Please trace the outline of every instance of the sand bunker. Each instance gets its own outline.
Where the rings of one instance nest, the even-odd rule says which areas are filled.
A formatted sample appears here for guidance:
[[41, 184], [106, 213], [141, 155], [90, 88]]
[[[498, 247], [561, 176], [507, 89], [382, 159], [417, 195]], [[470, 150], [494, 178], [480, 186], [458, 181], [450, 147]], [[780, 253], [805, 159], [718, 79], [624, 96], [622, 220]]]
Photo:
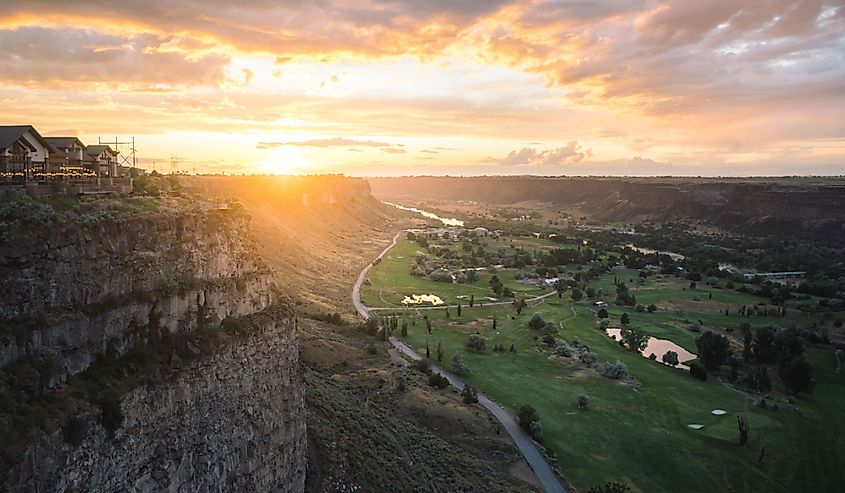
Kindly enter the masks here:
[[696, 430], [702, 429], [705, 426], [701, 424], [687, 424], [688, 428]]
[[727, 414], [728, 413], [724, 410], [720, 409], [715, 409], [711, 411], [711, 414], [715, 415], [720, 416]]
[[415, 305], [430, 304], [433, 306], [441, 305], [445, 303], [439, 296], [431, 294], [425, 295], [419, 295], [405, 296], [401, 303], [404, 305]]

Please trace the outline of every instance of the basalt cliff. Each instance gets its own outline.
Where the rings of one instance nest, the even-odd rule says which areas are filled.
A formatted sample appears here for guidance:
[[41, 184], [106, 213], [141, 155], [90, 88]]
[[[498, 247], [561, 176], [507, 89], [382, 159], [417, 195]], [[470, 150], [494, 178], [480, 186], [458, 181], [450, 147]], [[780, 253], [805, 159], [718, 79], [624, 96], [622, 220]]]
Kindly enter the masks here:
[[236, 204], [205, 204], [182, 199], [118, 198], [70, 204], [23, 201], [0, 204], [0, 414], [1, 453], [0, 491], [300, 491], [304, 488], [306, 448], [304, 386], [297, 345], [295, 317], [274, 284], [273, 275], [258, 253], [247, 213]]

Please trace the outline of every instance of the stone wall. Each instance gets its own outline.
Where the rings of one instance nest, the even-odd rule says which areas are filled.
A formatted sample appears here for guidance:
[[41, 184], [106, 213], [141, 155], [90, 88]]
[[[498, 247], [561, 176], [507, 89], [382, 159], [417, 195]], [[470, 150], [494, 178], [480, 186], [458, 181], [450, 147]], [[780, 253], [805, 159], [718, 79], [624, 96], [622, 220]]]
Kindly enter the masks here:
[[251, 335], [207, 357], [187, 363], [171, 381], [132, 391], [121, 399], [123, 423], [111, 439], [94, 415], [84, 417], [90, 430], [80, 444], [73, 446], [64, 439], [61, 430], [46, 436], [32, 447], [22, 464], [8, 474], [4, 491], [38, 492], [51, 491], [161, 491], [182, 492], [263, 491], [298, 492], [304, 490], [306, 446], [304, 391], [293, 320], [288, 317], [258, 315], [249, 324]]

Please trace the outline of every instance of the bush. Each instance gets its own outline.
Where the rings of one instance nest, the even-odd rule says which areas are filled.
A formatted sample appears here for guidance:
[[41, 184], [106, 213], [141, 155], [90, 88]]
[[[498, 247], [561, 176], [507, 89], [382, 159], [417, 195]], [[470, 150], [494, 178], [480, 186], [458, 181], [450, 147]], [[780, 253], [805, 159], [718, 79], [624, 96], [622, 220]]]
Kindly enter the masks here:
[[605, 363], [601, 370], [601, 374], [609, 378], [618, 379], [626, 378], [630, 376], [630, 374], [626, 366], [622, 362], [617, 360], [616, 364]]
[[471, 334], [468, 339], [466, 345], [466, 349], [471, 352], [477, 353], [481, 353], [485, 351], [486, 347], [486, 339], [478, 334]]
[[520, 425], [525, 431], [529, 431], [530, 424], [533, 422], [539, 422], [540, 418], [539, 414], [533, 406], [527, 404], [522, 406], [519, 410], [517, 415], [518, 421]]
[[573, 353], [572, 349], [566, 342], [561, 339], [554, 340], [554, 352], [559, 356], [567, 357], [572, 357]]
[[471, 385], [466, 384], [462, 392], [462, 399], [465, 404], [473, 404], [478, 402], [478, 398], [476, 389], [471, 386]]
[[529, 433], [534, 440], [538, 442], [543, 442], [543, 435], [542, 424], [538, 421], [532, 421], [529, 426]]
[[550, 348], [554, 346], [556, 341], [554, 337], [550, 334], [546, 334], [543, 339], [543, 342]]
[[578, 397], [578, 408], [581, 409], [588, 409], [589, 407], [589, 399], [588, 395], [584, 394], [580, 394]]
[[591, 367], [595, 366], [598, 360], [597, 354], [589, 351], [583, 351], [579, 356], [579, 358], [586, 366]]
[[708, 376], [707, 371], [703, 367], [696, 363], [692, 363], [690, 366], [690, 375], [702, 381], [706, 381]]
[[461, 375], [465, 374], [470, 373], [470, 369], [466, 366], [460, 353], [455, 353], [452, 360], [452, 367], [455, 373]]
[[655, 312], [657, 310], [657, 306], [653, 303], [647, 306], [647, 311], [651, 313]]
[[437, 373], [432, 373], [429, 377], [429, 386], [438, 388], [443, 389], [449, 386], [449, 380]]
[[453, 280], [452, 276], [450, 272], [444, 269], [437, 269], [428, 276], [430, 280], [438, 282], [442, 282], [451, 283]]
[[101, 410], [101, 425], [105, 428], [109, 438], [113, 438], [115, 433], [121, 427], [124, 417], [120, 405], [120, 401], [118, 397], [113, 395], [109, 395], [105, 397], [98, 403]]
[[529, 327], [535, 330], [539, 330], [545, 327], [546, 323], [542, 317], [542, 315], [538, 313], [534, 313], [531, 318], [528, 324]]

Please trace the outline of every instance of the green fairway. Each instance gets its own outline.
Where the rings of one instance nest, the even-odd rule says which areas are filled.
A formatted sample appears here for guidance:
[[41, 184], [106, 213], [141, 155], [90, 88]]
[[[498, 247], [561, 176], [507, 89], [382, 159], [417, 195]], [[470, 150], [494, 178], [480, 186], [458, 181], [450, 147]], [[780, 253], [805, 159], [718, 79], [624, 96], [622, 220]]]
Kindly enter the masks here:
[[[674, 369], [625, 350], [598, 328], [592, 298], [573, 305], [567, 292], [563, 299], [553, 296], [517, 315], [512, 306], [464, 307], [461, 318], [453, 310], [448, 319], [444, 310], [419, 312], [433, 320], [432, 334], [427, 334], [424, 320], [410, 326], [406, 341], [423, 355], [428, 345], [433, 356], [439, 341], [445, 350], [443, 365], [448, 370], [454, 353], [461, 352], [471, 373], [465, 377], [515, 414], [524, 403], [534, 406], [541, 416], [546, 445], [558, 456], [564, 475], [581, 491], [607, 480], [625, 480], [638, 492], [775, 491], [836, 491], [845, 479], [845, 470], [834, 451], [845, 448], [845, 436], [838, 431], [845, 416], [845, 377], [833, 375], [834, 360], [831, 346], [807, 344], [807, 355], [814, 368], [817, 384], [813, 392], [796, 398], [797, 409], [760, 409], [746, 393], [722, 383], [713, 374], [705, 383], [693, 378], [684, 370]], [[730, 289], [688, 288], [688, 282], [671, 277], [651, 277], [638, 283], [638, 270], [618, 269], [587, 284], [605, 290], [607, 301], [615, 299], [614, 277], [626, 283], [639, 304], [655, 303], [660, 308], [653, 313], [612, 305], [607, 308], [614, 324], [624, 312], [630, 314], [632, 325], [656, 337], [670, 340], [695, 353], [696, 326], [706, 330], [736, 329], [746, 321], [756, 328], [774, 324], [786, 327], [821, 323], [820, 315], [789, 310], [786, 317], [740, 316], [735, 309], [741, 305], [759, 305], [765, 299]], [[491, 296], [488, 273], [471, 285], [439, 283], [409, 275], [410, 262], [419, 249], [417, 245], [403, 240], [370, 275], [371, 285], [364, 292], [370, 306], [386, 306], [379, 296], [394, 304], [405, 294], [437, 294], [455, 302], [459, 295]], [[571, 359], [554, 358], [537, 333], [526, 325], [535, 311], [561, 328], [559, 336], [570, 342], [576, 336], [605, 362], [623, 361], [637, 381], [636, 387], [609, 379]], [[481, 355], [463, 349], [469, 335], [479, 331], [487, 340], [487, 350]], [[747, 447], [738, 446], [737, 415], [747, 413], [751, 429]], [[496, 274], [508, 286], [531, 289], [512, 280], [515, 270], [501, 270]], [[577, 397], [581, 393], [589, 395], [590, 410], [578, 410]], [[495, 344], [517, 347], [516, 354], [492, 352]], [[783, 399], [783, 385], [776, 379], [775, 392]], [[723, 417], [711, 414], [713, 408], [727, 411]], [[763, 462], [759, 463], [761, 443], [765, 448]], [[699, 431], [688, 428], [690, 424], [704, 425]], [[498, 330], [491, 329], [494, 315]]]
[[[370, 273], [368, 277], [370, 284], [365, 286], [362, 292], [362, 300], [367, 306], [376, 307], [400, 306], [404, 296], [430, 294], [437, 295], [447, 303], [467, 303], [470, 296], [474, 295], [477, 303], [481, 303], [503, 300], [491, 290], [489, 282], [493, 274], [483, 271], [478, 272], [479, 279], [472, 283], [463, 284], [436, 282], [424, 277], [411, 275], [410, 266], [417, 254], [425, 254], [424, 250], [414, 242], [401, 239], [397, 244]], [[519, 271], [512, 269], [500, 269], [496, 273], [503, 285], [527, 296], [535, 296], [548, 291], [532, 286], [516, 282], [513, 278]]]

